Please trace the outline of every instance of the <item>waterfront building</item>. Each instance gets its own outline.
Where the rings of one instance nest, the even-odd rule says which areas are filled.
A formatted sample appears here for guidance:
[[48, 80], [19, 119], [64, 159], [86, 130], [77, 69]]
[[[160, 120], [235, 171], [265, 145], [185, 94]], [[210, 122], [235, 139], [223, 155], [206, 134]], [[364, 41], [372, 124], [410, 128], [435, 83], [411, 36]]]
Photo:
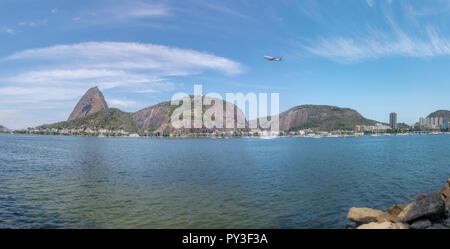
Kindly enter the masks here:
[[419, 127], [421, 128], [425, 128], [426, 124], [426, 122], [425, 118], [421, 117], [420, 116], [419, 123]]
[[390, 126], [384, 125], [385, 124], [375, 123], [377, 124], [373, 126], [363, 125], [356, 125], [355, 129], [357, 132], [364, 131], [372, 131], [374, 132], [386, 130], [390, 129]]
[[419, 125], [421, 129], [434, 129], [445, 128], [448, 122], [445, 121], [443, 117], [429, 117], [425, 118], [421, 117], [419, 120], [418, 125]]
[[396, 129], [398, 128], [397, 121], [397, 115], [394, 111], [393, 113], [390, 113], [390, 117], [389, 121], [390, 120], [389, 124], [391, 129]]

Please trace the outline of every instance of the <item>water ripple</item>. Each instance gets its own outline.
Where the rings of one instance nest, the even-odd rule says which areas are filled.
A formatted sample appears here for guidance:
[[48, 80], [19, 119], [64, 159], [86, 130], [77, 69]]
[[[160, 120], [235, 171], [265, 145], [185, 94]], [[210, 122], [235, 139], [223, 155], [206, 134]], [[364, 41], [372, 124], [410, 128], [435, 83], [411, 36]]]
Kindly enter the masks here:
[[37, 136], [0, 135], [0, 228], [343, 228], [347, 222], [345, 216], [350, 206], [365, 206], [384, 209], [393, 203], [402, 203], [412, 200], [419, 193], [437, 191], [450, 175], [449, 158], [450, 136], [365, 137], [357, 139], [307, 139], [285, 138], [267, 141], [256, 139], [167, 139], [140, 139]]

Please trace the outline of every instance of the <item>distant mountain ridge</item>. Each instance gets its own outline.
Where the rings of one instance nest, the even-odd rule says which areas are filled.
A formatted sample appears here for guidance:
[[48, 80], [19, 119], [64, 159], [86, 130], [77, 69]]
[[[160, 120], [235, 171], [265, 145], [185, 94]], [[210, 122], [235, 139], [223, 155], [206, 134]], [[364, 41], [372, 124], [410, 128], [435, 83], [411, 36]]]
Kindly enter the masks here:
[[[208, 129], [204, 127], [200, 128], [176, 129], [171, 124], [170, 119], [173, 111], [181, 105], [171, 105], [170, 101], [162, 102], [133, 113], [125, 112], [115, 108], [109, 108], [100, 91], [96, 86], [88, 90], [86, 94], [81, 98], [71, 114], [68, 121], [42, 126], [39, 128], [82, 129], [96, 129], [123, 130], [129, 132], [153, 132], [157, 131], [172, 132], [179, 130], [191, 132], [211, 132], [215, 130], [225, 131], [226, 130], [248, 130], [248, 123], [243, 112], [237, 106], [233, 105], [233, 113], [228, 113], [234, 117], [234, 128], [230, 129]], [[293, 131], [303, 129], [310, 129], [323, 131], [342, 130], [354, 130], [356, 125], [374, 125], [378, 122], [364, 117], [353, 109], [334, 106], [322, 105], [299, 105], [279, 114], [280, 131]], [[237, 129], [236, 122], [238, 115], [245, 120], [245, 129]], [[224, 101], [223, 120], [223, 127], [226, 127], [226, 101], [222, 100], [212, 99], [213, 101]], [[203, 106], [203, 113], [211, 106]], [[194, 96], [191, 96], [191, 107], [194, 100]], [[204, 99], [208, 97], [203, 96]]]
[[[67, 121], [41, 126], [39, 128], [79, 129], [87, 128], [92, 129], [123, 130], [129, 132], [173, 132], [179, 130], [193, 132], [206, 132], [216, 130], [239, 130], [247, 128], [238, 129], [235, 121], [234, 124], [234, 128], [226, 129], [226, 102], [222, 100], [210, 99], [214, 101], [223, 101], [223, 128], [213, 129], [207, 129], [206, 127], [198, 128], [177, 129], [172, 126], [170, 119], [174, 110], [182, 105], [171, 105], [170, 101], [163, 102], [143, 109], [134, 113], [128, 113], [116, 108], [108, 108], [106, 102], [103, 104], [104, 99], [102, 93], [96, 87], [88, 90], [78, 103]], [[236, 121], [239, 115], [245, 122], [245, 127], [248, 127], [248, 123], [245, 119], [244, 113], [236, 106], [232, 104], [233, 108], [228, 116], [233, 116]], [[209, 106], [203, 106], [203, 114], [212, 104]], [[193, 106], [194, 97], [191, 95], [191, 106]], [[203, 102], [208, 97], [203, 96]], [[194, 127], [192, 121], [190, 127]], [[89, 112], [82, 111], [89, 109]]]
[[356, 125], [376, 125], [377, 121], [367, 119], [353, 109], [326, 105], [301, 105], [292, 108], [284, 112], [280, 113], [279, 117], [280, 125], [280, 130], [287, 131], [292, 131], [304, 129], [309, 129], [325, 131], [338, 130], [354, 130]]

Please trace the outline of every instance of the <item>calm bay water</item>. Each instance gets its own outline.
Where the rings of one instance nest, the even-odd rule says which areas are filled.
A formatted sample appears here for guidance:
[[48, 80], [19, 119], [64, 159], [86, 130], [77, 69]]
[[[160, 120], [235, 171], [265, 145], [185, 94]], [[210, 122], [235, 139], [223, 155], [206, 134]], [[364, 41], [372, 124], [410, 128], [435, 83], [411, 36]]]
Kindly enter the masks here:
[[417, 136], [366, 137], [349, 139], [337, 138], [309, 139], [305, 138], [245, 139], [143, 139], [6, 135], [0, 133], [0, 228], [345, 228], [347, 210], [354, 205], [383, 209], [394, 203], [401, 203], [413, 200], [420, 193], [438, 191], [450, 176], [450, 135]]

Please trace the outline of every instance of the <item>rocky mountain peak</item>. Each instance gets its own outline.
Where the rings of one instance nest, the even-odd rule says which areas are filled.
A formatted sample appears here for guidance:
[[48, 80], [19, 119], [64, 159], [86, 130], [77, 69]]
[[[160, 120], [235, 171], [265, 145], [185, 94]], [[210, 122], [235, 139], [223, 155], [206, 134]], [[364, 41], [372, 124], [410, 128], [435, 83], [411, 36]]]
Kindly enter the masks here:
[[69, 117], [68, 121], [87, 116], [108, 108], [108, 106], [101, 91], [97, 87], [93, 87], [86, 92], [77, 104], [72, 112]]

